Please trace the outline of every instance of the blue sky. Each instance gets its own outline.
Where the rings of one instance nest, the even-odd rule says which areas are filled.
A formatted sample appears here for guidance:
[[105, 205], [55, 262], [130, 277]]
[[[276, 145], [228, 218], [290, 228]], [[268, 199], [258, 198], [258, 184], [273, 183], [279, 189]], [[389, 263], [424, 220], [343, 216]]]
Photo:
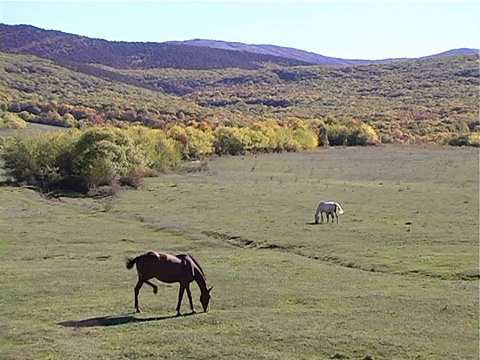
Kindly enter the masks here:
[[378, 59], [396, 57], [419, 57], [461, 47], [480, 48], [480, 1], [436, 1], [432, 0], [378, 1], [229, 1], [218, 1], [69, 1], [0, 1], [0, 22], [8, 24], [26, 24], [95, 38], [122, 41], [162, 42], [172, 40], [186, 40], [198, 38], [241, 42], [251, 44], [269, 44], [296, 48], [328, 56], [354, 59]]

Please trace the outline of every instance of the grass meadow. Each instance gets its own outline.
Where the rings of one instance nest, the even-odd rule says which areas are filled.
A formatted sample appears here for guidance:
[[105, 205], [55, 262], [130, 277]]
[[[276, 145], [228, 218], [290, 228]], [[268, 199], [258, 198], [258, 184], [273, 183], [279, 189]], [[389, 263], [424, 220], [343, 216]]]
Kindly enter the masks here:
[[[0, 359], [369, 359], [479, 359], [479, 149], [387, 146], [367, 148], [327, 148], [315, 152], [217, 158], [209, 162], [207, 171], [197, 172], [194, 164], [180, 172], [146, 179], [140, 190], [122, 190], [112, 198], [47, 197], [25, 187], [0, 187]], [[210, 313], [175, 317], [178, 285], [160, 284], [157, 296], [145, 285], [139, 295], [143, 314], [133, 313], [133, 288], [137, 279], [135, 270], [126, 270], [124, 257], [150, 250], [194, 255], [206, 272], [208, 284], [214, 286]], [[345, 211], [338, 224], [313, 225], [315, 208], [320, 200], [339, 201]], [[197, 285], [191, 284], [197, 310], [201, 309]], [[188, 312], [188, 301], [184, 298], [183, 311]]]

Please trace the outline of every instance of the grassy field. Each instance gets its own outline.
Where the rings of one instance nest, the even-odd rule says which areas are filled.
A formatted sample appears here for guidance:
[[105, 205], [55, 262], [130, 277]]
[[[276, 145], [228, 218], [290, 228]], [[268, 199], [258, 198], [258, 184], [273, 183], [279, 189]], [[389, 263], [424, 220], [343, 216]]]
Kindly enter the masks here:
[[[211, 161], [207, 172], [184, 172], [146, 180], [142, 189], [123, 191], [109, 199], [47, 198], [27, 188], [0, 187], [0, 318], [0, 359], [13, 359], [345, 359], [479, 359], [479, 166], [477, 149], [390, 147], [372, 148], [333, 148], [304, 153], [219, 158]], [[133, 290], [137, 277], [135, 271], [125, 269], [124, 256], [151, 250], [173, 253], [190, 252], [204, 267], [209, 285], [214, 286], [210, 313], [174, 318], [178, 286], [161, 284], [157, 296], [146, 286], [140, 293], [141, 316], [133, 313]], [[314, 210], [321, 199], [338, 201], [345, 211], [338, 224], [313, 225]], [[200, 309], [198, 287], [192, 285], [196, 307]], [[189, 310], [185, 300], [182, 311]]]

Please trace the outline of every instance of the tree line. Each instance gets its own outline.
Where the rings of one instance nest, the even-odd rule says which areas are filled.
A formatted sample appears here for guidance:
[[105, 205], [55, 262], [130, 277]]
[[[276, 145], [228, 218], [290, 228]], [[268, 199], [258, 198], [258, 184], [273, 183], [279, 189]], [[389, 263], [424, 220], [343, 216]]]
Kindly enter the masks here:
[[204, 122], [196, 122], [188, 126], [176, 124], [166, 129], [153, 129], [139, 125], [128, 125], [121, 128], [112, 126], [96, 126], [83, 129], [71, 129], [65, 132], [51, 132], [32, 137], [18, 136], [3, 139], [0, 144], [7, 178], [12, 182], [37, 186], [45, 191], [62, 190], [72, 190], [84, 192], [105, 185], [121, 185], [138, 186], [141, 178], [173, 170], [186, 160], [204, 160], [213, 155], [219, 156], [279, 152], [294, 152], [314, 149], [320, 145], [372, 145], [379, 142], [378, 134], [370, 126], [357, 121], [342, 124], [334, 121], [325, 122], [321, 120], [307, 122], [299, 119], [289, 119], [282, 124], [272, 121], [260, 122], [244, 127], [219, 126], [215, 128]]

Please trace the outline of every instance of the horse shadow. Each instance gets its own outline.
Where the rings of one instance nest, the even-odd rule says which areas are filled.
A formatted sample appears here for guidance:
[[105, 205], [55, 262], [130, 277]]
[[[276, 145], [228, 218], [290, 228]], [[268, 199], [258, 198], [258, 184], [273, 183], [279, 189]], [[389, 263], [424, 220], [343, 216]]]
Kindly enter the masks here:
[[110, 316], [98, 317], [90, 318], [82, 320], [72, 320], [60, 322], [57, 324], [66, 327], [104, 327], [121, 325], [125, 324], [143, 322], [160, 321], [177, 318], [185, 317], [190, 316], [195, 314], [190, 313], [182, 315], [179, 316], [175, 315], [155, 317], [150, 317], [144, 318], [131, 315], [117, 316]]

